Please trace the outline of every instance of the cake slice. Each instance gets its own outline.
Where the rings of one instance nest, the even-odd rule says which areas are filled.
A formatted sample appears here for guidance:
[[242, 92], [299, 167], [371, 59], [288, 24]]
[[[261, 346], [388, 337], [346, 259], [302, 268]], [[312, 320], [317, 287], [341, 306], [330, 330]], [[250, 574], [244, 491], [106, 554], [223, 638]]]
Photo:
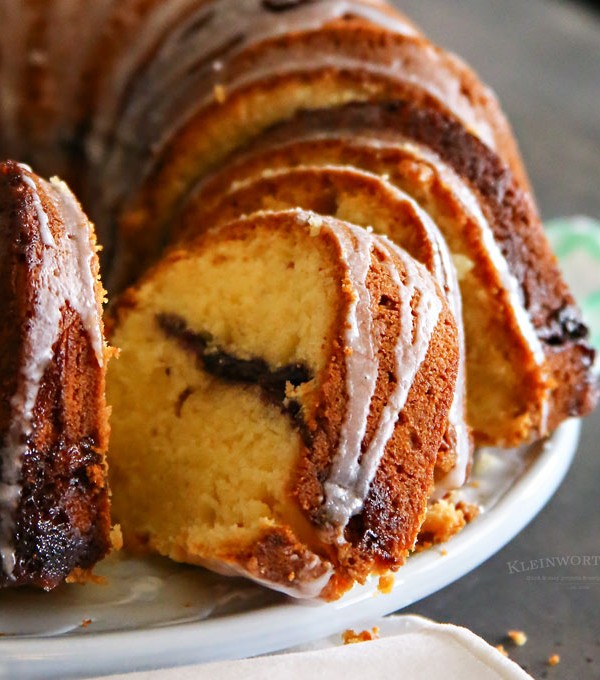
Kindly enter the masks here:
[[99, 280], [97, 250], [93, 229], [67, 186], [56, 178], [48, 182], [36, 176], [28, 167], [10, 161], [0, 164], [0, 347], [0, 436], [3, 442], [0, 451], [0, 587], [30, 585], [51, 589], [68, 577], [80, 580], [110, 548], [109, 498], [105, 458], [108, 436], [108, 414], [104, 396], [107, 352], [103, 337], [101, 306], [104, 293]]
[[108, 398], [113, 410], [110, 458], [115, 517], [122, 525], [126, 544], [227, 573], [243, 575], [297, 597], [337, 598], [355, 582], [398, 568], [414, 545], [433, 487], [434, 466], [453, 399], [458, 366], [458, 329], [442, 292], [427, 270], [390, 242], [349, 223], [299, 210], [261, 213], [208, 232], [172, 252], [115, 304], [110, 335], [122, 354], [108, 369]]

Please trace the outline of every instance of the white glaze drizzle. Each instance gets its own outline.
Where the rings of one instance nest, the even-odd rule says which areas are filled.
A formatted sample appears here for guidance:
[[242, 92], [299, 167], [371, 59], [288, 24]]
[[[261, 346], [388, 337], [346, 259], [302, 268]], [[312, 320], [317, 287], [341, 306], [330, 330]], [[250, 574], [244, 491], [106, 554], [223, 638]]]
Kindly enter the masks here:
[[373, 237], [364, 229], [347, 224], [348, 236], [341, 228], [335, 228], [332, 222], [323, 221], [323, 225], [336, 237], [340, 245], [342, 259], [345, 264], [354, 295], [348, 311], [345, 333], [345, 349], [347, 412], [340, 431], [338, 449], [332, 463], [328, 479], [324, 484], [325, 498], [324, 509], [329, 521], [338, 526], [345, 526], [350, 516], [359, 512], [366, 496], [361, 498], [356, 486], [361, 471], [359, 460], [378, 375], [377, 350], [373, 343], [371, 298], [367, 285], [367, 277], [371, 264], [371, 253], [374, 242]]
[[59, 208], [65, 226], [67, 259], [72, 263], [77, 262], [77, 267], [69, 272], [68, 266], [62, 268], [62, 272], [70, 274], [70, 280], [62, 291], [64, 302], [68, 302], [77, 312], [88, 335], [99, 365], [103, 366], [104, 356], [104, 343], [96, 294], [96, 280], [94, 275], [95, 247], [91, 225], [76, 199], [64, 181], [53, 177], [50, 182], [53, 188], [60, 196]]
[[[338, 238], [349, 278], [353, 286], [366, 287], [366, 277], [370, 264], [370, 254], [373, 246], [386, 256], [383, 263], [398, 286], [399, 295], [402, 300], [402, 328], [396, 341], [395, 354], [396, 387], [385, 406], [368, 449], [362, 454], [362, 444], [376, 384], [378, 369], [378, 357], [370, 339], [371, 346], [365, 354], [364, 346], [356, 350], [359, 307], [364, 297], [359, 291], [355, 296], [356, 303], [349, 309], [345, 340], [347, 348], [346, 359], [346, 387], [348, 398], [347, 413], [341, 428], [338, 449], [334, 456], [328, 478], [324, 484], [325, 497], [323, 507], [326, 518], [337, 529], [337, 541], [344, 542], [343, 530], [351, 517], [361, 512], [383, 455], [418, 370], [426, 354], [441, 308], [441, 303], [425, 269], [385, 237], [374, 237], [366, 229], [346, 223], [345, 227], [352, 236], [353, 243], [338, 229], [334, 229], [333, 223], [327, 222], [327, 227]], [[400, 280], [395, 263], [391, 260], [390, 251], [398, 255], [406, 268], [407, 283], [403, 284]], [[411, 303], [418, 289], [422, 293], [416, 312], [416, 325], [413, 318]], [[368, 255], [368, 265], [365, 272], [364, 263], [358, 263]], [[372, 311], [368, 306], [364, 311], [371, 315]], [[357, 380], [362, 389], [357, 391]], [[356, 422], [361, 425], [357, 431]]]
[[[95, 119], [93, 133], [87, 141], [87, 153], [98, 163], [102, 164], [103, 175], [109, 177], [107, 199], [109, 204], [117, 203], [145, 171], [145, 161], [136, 156], [141, 125], [154, 151], [169, 140], [173, 131], [179, 129], [181, 123], [203, 106], [212, 101], [214, 78], [234, 55], [251, 45], [293, 32], [318, 30], [328, 22], [348, 14], [354, 15], [407, 36], [421, 35], [401, 14], [392, 13], [384, 4], [368, 0], [331, 0], [327, 2], [302, 4], [283, 12], [269, 12], [262, 9], [260, 0], [222, 0], [218, 2], [201, 2], [193, 12], [182, 11], [182, 19], [169, 25], [169, 32], [162, 36], [158, 50], [148, 59], [148, 48], [165, 30], [165, 20], [176, 16], [167, 3], [158, 6], [145, 17], [130, 48], [122, 56], [113, 75], [105, 83]], [[122, 143], [106, 147], [104, 140], [105, 134], [115, 128]], [[117, 106], [128, 86], [132, 93], [124, 111], [116, 118]], [[200, 30], [193, 31], [194, 25], [208, 16], [211, 20]], [[131, 75], [144, 59], [145, 64], [132, 82]], [[217, 59], [203, 63], [212, 53], [221, 56]], [[184, 10], [190, 4], [180, 1]], [[147, 148], [140, 153], [145, 160]], [[189, 91], [197, 93], [189, 98]], [[169, 120], [174, 114], [176, 121]]]
[[[473, 106], [461, 91], [461, 81], [457, 79], [439, 52], [431, 45], [423, 45], [419, 42], [417, 46], [411, 46], [405, 59], [397, 58], [388, 62], [366, 62], [350, 52], [337, 52], [313, 53], [308, 64], [306, 58], [290, 54], [284, 63], [261, 62], [250, 71], [235, 76], [225, 83], [226, 89], [230, 93], [265, 79], [284, 74], [292, 76], [304, 73], [315, 73], [328, 68], [344, 71], [361, 70], [390, 81], [409, 84], [428, 93], [441, 102], [460, 119], [466, 129], [479, 138], [494, 151], [497, 147], [494, 132], [490, 124]], [[418, 58], [428, 58], [428, 80], [414, 65], [408, 66]], [[197, 113], [197, 108], [189, 116], [190, 118]], [[162, 103], [169, 104], [168, 99]], [[415, 68], [414, 72], [408, 68]]]
[[[534, 362], [542, 371], [543, 377], [547, 381], [545, 352], [532, 321], [524, 305], [522, 289], [518, 281], [511, 271], [498, 243], [495, 239], [493, 231], [476, 198], [471, 190], [434, 152], [406, 141], [401, 145], [403, 149], [424, 160], [435, 168], [441, 178], [451, 190], [478, 227], [482, 242], [500, 281], [502, 289], [506, 297], [507, 307], [512, 310], [514, 319], [523, 339], [529, 348]], [[548, 433], [547, 429], [550, 403], [550, 390], [547, 384], [540, 406], [540, 420], [538, 426], [538, 434], [543, 437]]]
[[[402, 410], [419, 369], [426, 356], [442, 307], [439, 297], [427, 276], [427, 270], [419, 265], [404, 251], [383, 235], [378, 246], [387, 255], [386, 264], [389, 272], [400, 293], [401, 305], [401, 322], [400, 331], [395, 348], [395, 370], [396, 386], [383, 409], [375, 433], [361, 460], [361, 469], [356, 488], [364, 501], [374, 478], [387, 445], [393, 434], [398, 417]], [[403, 262], [407, 279], [405, 284], [401, 281], [397, 268], [389, 256], [392, 252]], [[411, 303], [417, 291], [421, 292], [413, 314]]]
[[[527, 345], [536, 364], [542, 369], [546, 362], [544, 350], [531, 319], [524, 305], [522, 292], [519, 282], [510, 270], [508, 263], [495, 239], [492, 228], [483, 213], [475, 195], [460, 177], [431, 150], [407, 140], [392, 145], [417, 159], [425, 162], [433, 169], [473, 220], [477, 227], [484, 247], [489, 257], [489, 261], [496, 273], [507, 304], [507, 308], [512, 311], [514, 319], [524, 341]], [[466, 475], [468, 462], [461, 459], [445, 478], [438, 480], [435, 496], [440, 497], [446, 491], [459, 486], [463, 483], [456, 483]], [[549, 389], [547, 389], [540, 405], [540, 422], [538, 430], [540, 436], [546, 435], [549, 410]], [[380, 149], [389, 146], [384, 142], [373, 138], [361, 137], [359, 143]], [[359, 141], [354, 137], [353, 143]]]
[[[33, 203], [38, 221], [41, 239], [45, 246], [56, 246], [56, 245], [49, 226], [49, 219], [42, 205], [34, 180], [27, 174], [23, 174], [21, 179], [30, 189]], [[22, 163], [22, 167], [31, 172], [31, 168]]]
[[[437, 80], [427, 80], [396, 63], [384, 64], [364, 61], [349, 54], [332, 53], [328, 54], [313, 53], [309, 64], [303, 59], [294, 60], [290, 55], [284, 63], [267, 62], [224, 83], [225, 90], [230, 97], [234, 92], [243, 91], [271, 78], [285, 75], [290, 77], [311, 75], [318, 79], [320, 73], [333, 69], [340, 73], [361, 70], [390, 82], [410, 84], [429, 93], [439, 101], [443, 101], [465, 126], [491, 148], [496, 148], [493, 132], [486, 120], [473, 110], [470, 103], [460, 92], [460, 85], [451, 77], [443, 78], [432, 68]], [[155, 102], [151, 115], [138, 115], [138, 120], [144, 120], [146, 125], [153, 125], [153, 159], [160, 158], [164, 150], [191, 121], [214, 101], [214, 91], [210, 90], [191, 102], [184, 104], [175, 96], [164, 96]], [[375, 90], [371, 87], [359, 95], [349, 88], [346, 92], [340, 90], [335, 101], [321, 102], [319, 106], [336, 105], [364, 100], [377, 99]], [[123, 168], [124, 156], [118, 147], [110, 160], [111, 173], [118, 181], [119, 173], [127, 172]], [[154, 169], [154, 160], [150, 159], [141, 169], [136, 165], [136, 172], [140, 170], [142, 179], [149, 177]], [[127, 141], [136, 139], [136, 122], [128, 124], [128, 131], [123, 131], [122, 138]], [[434, 61], [438, 71], [444, 69], [440, 56], [433, 48], [424, 48]], [[126, 190], [126, 186], [122, 181], [120, 191]]]
[[456, 459], [453, 468], [441, 479], [436, 484], [434, 496], [462, 486], [465, 482], [472, 451], [471, 439], [466, 419], [467, 379], [466, 372], [466, 345], [462, 312], [462, 299], [456, 270], [447, 244], [439, 229], [430, 217], [413, 198], [393, 185], [388, 185], [392, 191], [411, 206], [421, 223], [437, 255], [432, 273], [437, 282], [445, 293], [448, 305], [456, 321], [458, 333], [459, 358], [455, 392], [447, 419], [454, 429]]
[[30, 190], [37, 216], [42, 248], [35, 256], [39, 261], [32, 266], [37, 269], [31, 318], [25, 330], [23, 352], [24, 361], [15, 394], [11, 397], [12, 418], [0, 456], [2, 463], [2, 482], [0, 486], [0, 503], [3, 519], [0, 541], [0, 555], [5, 573], [10, 576], [14, 570], [15, 560], [12, 538], [14, 527], [14, 513], [20, 498], [22, 457], [27, 447], [27, 440], [33, 432], [34, 410], [43, 376], [54, 355], [54, 345], [59, 335], [61, 318], [67, 303], [78, 314], [87, 333], [99, 365], [103, 364], [103, 341], [96, 298], [95, 280], [92, 271], [94, 252], [90, 225], [67, 186], [59, 180], [53, 179], [46, 189], [47, 199], [51, 200], [64, 225], [64, 233], [51, 234], [49, 216], [44, 210], [36, 181], [27, 166], [22, 165], [22, 180]]
[[437, 254], [432, 274], [445, 293], [448, 305], [456, 321], [458, 333], [459, 356], [458, 369], [455, 392], [448, 416], [449, 423], [453, 426], [456, 439], [455, 444], [456, 459], [453, 468], [442, 478], [436, 482], [434, 497], [444, 495], [447, 491], [461, 487], [466, 481], [468, 468], [472, 453], [471, 439], [466, 419], [467, 381], [466, 370], [466, 344], [462, 312], [462, 299], [456, 270], [446, 241], [435, 223], [413, 198], [399, 189], [390, 185], [391, 189], [411, 205], [426, 232], [429, 239]]
[[[172, 17], [176, 16], [176, 11], [183, 12], [184, 20], [172, 25], [156, 54], [144, 70], [144, 87], [132, 103], [131, 113], [135, 115], [148, 106], [149, 102], [158, 95], [170, 91], [207, 55], [218, 52], [236, 36], [242, 36], [240, 44], [230, 50], [235, 54], [250, 43], [254, 44], [293, 32], [317, 30], [328, 22], [348, 14], [358, 16], [403, 35], [419, 36], [418, 31], [398, 14], [391, 14], [385, 5], [375, 2], [348, 0], [330, 0], [326, 3], [302, 4], [283, 12], [269, 12], [262, 9], [258, 1], [223, 0], [211, 3], [199, 3], [194, 12], [185, 12], [185, 2], [180, 1], [182, 6], [174, 10], [169, 5], [161, 6], [148, 15], [144, 27], [136, 37], [139, 43], [134, 43], [121, 64], [114, 80], [112, 99], [123, 90], [135, 63], [146, 53], [152, 38], [164, 32], [166, 11]], [[189, 30], [204, 18], [211, 19], [201, 31]], [[212, 70], [220, 70], [218, 61], [207, 66]]]
[[[533, 357], [536, 363], [541, 367], [545, 362], [545, 354], [532, 322], [524, 306], [522, 290], [516, 278], [510, 270], [507, 262], [494, 236], [492, 228], [483, 213], [477, 199], [469, 187], [433, 151], [407, 141], [400, 144], [394, 144], [395, 148], [399, 147], [415, 157], [421, 159], [434, 168], [436, 172], [453, 193], [467, 213], [473, 218], [478, 227], [482, 242], [499, 279], [502, 289], [505, 293], [510, 307], [513, 311], [515, 320], [524, 339], [529, 346]], [[377, 148], [384, 148], [387, 144], [371, 138], [365, 138], [360, 141]]]
[[[236, 36], [242, 36], [240, 44], [230, 49], [232, 55], [251, 45], [291, 33], [310, 32], [320, 29], [329, 22], [349, 14], [366, 19], [379, 26], [383, 25], [400, 35], [417, 36], [417, 31], [401, 18], [382, 11], [381, 7], [368, 7], [361, 2], [345, 0], [330, 0], [326, 3], [300, 4], [289, 11], [273, 13], [260, 9], [260, 3], [235, 0], [222, 0], [215, 9], [201, 5], [183, 21], [174, 27], [162, 44], [160, 50], [146, 69], [145, 77], [131, 110], [134, 115], [150, 108], [151, 102], [163, 99], [166, 93], [171, 92], [185, 79], [204, 56], [217, 53]], [[199, 33], [188, 30], [200, 19], [210, 15], [210, 24]], [[219, 71], [211, 62], [196, 70], [199, 74], [205, 70]]]
[[[229, 94], [273, 76], [319, 73], [332, 67], [340, 72], [358, 69], [381, 75], [388, 81], [412, 83], [444, 102], [472, 130], [490, 146], [495, 145], [495, 136], [486, 118], [473, 109], [472, 103], [461, 93], [460, 79], [455, 76], [454, 61], [450, 67], [444, 54], [431, 45], [419, 42], [415, 54], [390, 60], [388, 64], [371, 62], [355, 58], [351, 45], [343, 55], [339, 45], [336, 52], [313, 50], [308, 57], [296, 59], [292, 47], [282, 59], [268, 58], [264, 64], [259, 60], [241, 74], [228, 73], [227, 64], [231, 57], [248, 46], [243, 42], [217, 61], [220, 68], [216, 70], [210, 64], [194, 70], [193, 64], [213, 50], [217, 53], [236, 34], [235, 27], [244, 27], [239, 17], [251, 18], [252, 36], [255, 42], [282, 34], [291, 27], [295, 31], [307, 31], [322, 26], [326, 20], [351, 13], [383, 26], [399, 35], [412, 37], [420, 34], [402, 18], [380, 10], [377, 3], [360, 3], [338, 0], [326, 3], [310, 4], [269, 17], [257, 16], [255, 10], [244, 4], [234, 5], [230, 18], [223, 6], [212, 24], [191, 44], [177, 39], [190, 19], [174, 28], [137, 82], [137, 90], [119, 120], [117, 136], [123, 143], [112, 145], [102, 165], [107, 204], [114, 207], [131, 195], [131, 187], [143, 184], [155, 170], [155, 163], [190, 121], [214, 101], [214, 86], [220, 85]], [[340, 96], [336, 104], [360, 98], [348, 91], [345, 99]], [[103, 145], [95, 138], [88, 140], [90, 151]], [[183, 62], [190, 59], [192, 64], [182, 75], [178, 70]], [[365, 90], [363, 99], [375, 96], [372, 90]], [[170, 81], [171, 89], [160, 91], [163, 84]], [[140, 130], [144, 131], [144, 141], [140, 144]], [[427, 77], [422, 77], [421, 68], [427, 70]], [[197, 96], [190, 98], [189, 92], [195, 92]], [[416, 63], [417, 73], [412, 70]]]
[[[495, 239], [492, 228], [483, 213], [476, 197], [472, 191], [458, 175], [433, 151], [402, 137], [392, 143], [361, 135], [350, 135], [344, 130], [333, 132], [322, 132], [306, 135], [305, 140], [331, 139], [346, 137], [351, 145], [362, 145], [378, 149], [392, 148], [399, 149], [430, 166], [462, 206], [478, 228], [483, 245], [489, 257], [489, 263], [496, 273], [498, 284], [503, 293], [507, 308], [512, 314], [517, 327], [537, 366], [543, 369], [546, 363], [544, 349], [531, 319], [524, 305], [522, 292], [519, 282], [510, 270], [508, 263]], [[548, 387], [540, 405], [540, 421], [538, 427], [539, 436], [545, 436], [548, 432], [549, 402], [550, 392]], [[462, 475], [458, 468], [449, 472], [450, 476], [447, 480], [439, 480], [439, 488], [451, 488]]]

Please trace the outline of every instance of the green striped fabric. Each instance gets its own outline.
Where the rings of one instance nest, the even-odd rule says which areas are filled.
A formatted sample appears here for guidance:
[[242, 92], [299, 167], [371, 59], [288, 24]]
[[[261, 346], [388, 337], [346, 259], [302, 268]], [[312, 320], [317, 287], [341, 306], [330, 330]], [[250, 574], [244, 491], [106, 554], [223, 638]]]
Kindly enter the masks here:
[[554, 250], [560, 262], [565, 277], [582, 309], [583, 315], [590, 328], [592, 344], [600, 350], [600, 222], [590, 218], [578, 216], [576, 217], [556, 219], [546, 223], [546, 230]]

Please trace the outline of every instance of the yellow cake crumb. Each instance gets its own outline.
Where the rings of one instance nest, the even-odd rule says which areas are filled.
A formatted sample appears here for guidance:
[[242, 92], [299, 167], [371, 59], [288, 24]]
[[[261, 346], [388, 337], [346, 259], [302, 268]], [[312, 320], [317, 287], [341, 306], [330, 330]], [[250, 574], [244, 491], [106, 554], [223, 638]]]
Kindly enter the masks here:
[[463, 501], [459, 501], [456, 505], [457, 510], [461, 512], [467, 524], [476, 518], [480, 513], [480, 507], [476, 504], [471, 503], [467, 503]]
[[472, 260], [465, 256], [459, 253], [453, 253], [452, 257], [456, 270], [459, 281], [466, 278], [469, 273], [474, 268], [475, 264]]
[[110, 531], [110, 539], [112, 546], [113, 551], [120, 551], [123, 546], [123, 538], [121, 528], [119, 524], [115, 524]]
[[94, 574], [91, 570], [77, 567], [76, 566], [66, 578], [65, 582], [69, 584], [74, 584], [85, 585], [89, 584], [100, 585], [107, 585], [107, 580], [105, 577]]
[[527, 635], [523, 631], [517, 630], [509, 630], [507, 633], [507, 637], [515, 644], [518, 646], [523, 646], [527, 641]]
[[415, 551], [420, 551], [436, 544], [444, 543], [457, 533], [480, 512], [478, 506], [461, 502], [455, 504], [450, 501], [442, 499], [428, 506], [427, 514], [420, 531]]
[[343, 645], [353, 644], [379, 639], [379, 627], [374, 627], [370, 630], [364, 630], [358, 633], [357, 633], [352, 629], [345, 630], [342, 634]]
[[509, 655], [505, 648], [502, 644], [499, 644], [495, 646], [496, 650], [500, 652], [503, 656], [508, 657]]
[[393, 574], [385, 574], [379, 578], [378, 587], [378, 591], [383, 594], [387, 594], [391, 593], [395, 582], [395, 578]]
[[548, 658], [547, 663], [550, 666], [554, 666], [560, 663], [560, 655], [556, 654], [553, 654]]

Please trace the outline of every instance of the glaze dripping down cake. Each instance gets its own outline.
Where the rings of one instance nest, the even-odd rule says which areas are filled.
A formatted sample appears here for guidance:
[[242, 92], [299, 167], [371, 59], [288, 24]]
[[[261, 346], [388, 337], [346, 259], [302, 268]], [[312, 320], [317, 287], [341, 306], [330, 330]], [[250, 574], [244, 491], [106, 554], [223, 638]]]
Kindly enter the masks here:
[[[107, 380], [114, 432], [109, 452], [115, 520], [123, 523], [127, 546], [249, 577], [297, 596], [336, 598], [358, 581], [398, 568], [411, 550], [448, 537], [474, 515], [451, 495], [468, 479], [473, 445], [516, 446], [543, 438], [567, 418], [588, 414], [598, 399], [586, 326], [547, 243], [514, 137], [494, 95], [461, 60], [430, 42], [412, 22], [381, 0], [65, 0], [27, 6], [14, 2], [0, 4], [0, 156], [20, 159], [44, 175], [67, 179], [97, 227], [103, 277], [112, 297], [108, 327], [121, 356], [109, 366]], [[26, 167], [9, 161], [2, 166], [3, 310], [0, 382], [3, 393], [0, 513], [1, 586], [32, 584], [48, 588], [86, 571], [108, 551], [109, 510], [105, 459], [108, 434], [99, 280], [93, 230], [63, 182], [41, 180]]]
[[[199, 181], [184, 203], [184, 220], [178, 220], [178, 229], [200, 229], [203, 215], [228, 194], [234, 206], [238, 196], [246, 197], [251, 190], [242, 188], [252, 180], [261, 176], [266, 195], [255, 192], [255, 202], [269, 203], [286, 191], [282, 171], [300, 166], [336, 165], [368, 171], [412, 197], [437, 225], [455, 262], [460, 283], [467, 351], [468, 419], [478, 444], [512, 446], [549, 433], [568, 415], [588, 410], [595, 393], [589, 377], [591, 355], [575, 303], [560, 274], [529, 195], [519, 185], [508, 167], [476, 138], [447, 116], [402, 101], [387, 105], [353, 104], [326, 110], [304, 112], [264, 133], [250, 146], [233, 155], [220, 170]], [[331, 194], [330, 190], [320, 194], [322, 206]], [[368, 224], [371, 214], [367, 211], [363, 218]]]

